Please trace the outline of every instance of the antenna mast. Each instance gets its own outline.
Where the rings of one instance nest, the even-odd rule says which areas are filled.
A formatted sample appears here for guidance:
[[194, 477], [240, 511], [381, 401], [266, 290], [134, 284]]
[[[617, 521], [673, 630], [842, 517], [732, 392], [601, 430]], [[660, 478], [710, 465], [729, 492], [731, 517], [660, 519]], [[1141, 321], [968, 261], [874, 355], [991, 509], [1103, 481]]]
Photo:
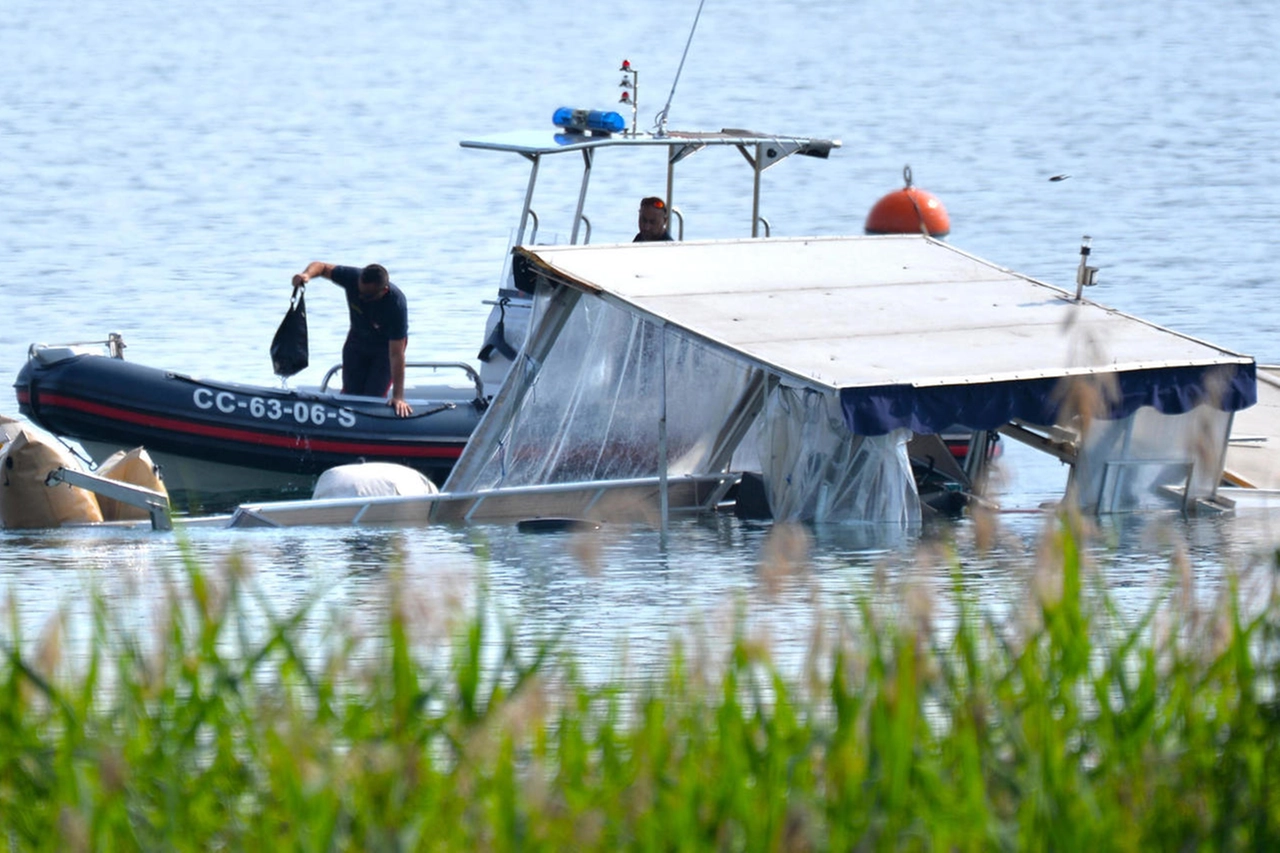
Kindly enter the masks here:
[[656, 120], [656, 135], [663, 138], [666, 134], [666, 125], [669, 111], [675, 92], [698, 22], [705, 0], [700, 0], [699, 5], [675, 78], [666, 103]]
[[623, 89], [619, 102], [631, 106], [632, 120], [630, 135], [634, 137], [637, 133], [638, 91], [638, 71], [632, 67], [630, 61], [623, 59], [620, 70], [624, 76], [619, 85]]

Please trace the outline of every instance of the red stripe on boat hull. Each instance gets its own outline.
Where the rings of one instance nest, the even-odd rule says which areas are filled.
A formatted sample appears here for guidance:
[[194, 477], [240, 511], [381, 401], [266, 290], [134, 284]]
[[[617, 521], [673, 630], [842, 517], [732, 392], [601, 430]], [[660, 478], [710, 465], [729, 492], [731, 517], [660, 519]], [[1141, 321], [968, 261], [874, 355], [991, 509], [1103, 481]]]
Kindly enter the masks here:
[[[151, 428], [164, 429], [179, 433], [293, 450], [336, 453], [357, 456], [395, 456], [419, 458], [457, 459], [461, 454], [463, 446], [362, 442], [351, 442], [329, 439], [267, 433], [237, 428], [198, 423], [171, 417], [136, 412], [61, 394], [41, 392], [39, 396], [40, 406], [55, 406]], [[20, 403], [29, 403], [29, 395], [19, 390], [18, 397]]]

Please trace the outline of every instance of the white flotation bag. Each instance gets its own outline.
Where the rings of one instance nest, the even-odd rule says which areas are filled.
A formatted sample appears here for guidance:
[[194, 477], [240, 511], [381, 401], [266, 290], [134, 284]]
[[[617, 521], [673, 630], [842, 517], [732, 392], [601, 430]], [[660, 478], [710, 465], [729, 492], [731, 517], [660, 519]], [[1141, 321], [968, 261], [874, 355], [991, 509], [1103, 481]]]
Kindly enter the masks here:
[[[138, 447], [128, 451], [118, 451], [102, 463], [95, 473], [99, 476], [127, 484], [146, 488], [169, 497], [158, 469], [145, 449]], [[99, 494], [97, 498], [105, 521], [146, 520], [150, 518], [149, 512], [145, 509], [127, 504]]]
[[46, 438], [32, 428], [23, 427], [13, 428], [14, 421], [0, 426], [4, 440], [0, 448], [0, 527], [10, 529], [50, 528], [69, 524], [102, 522], [103, 516], [95, 495], [89, 491], [64, 483], [48, 486], [45, 481], [49, 473], [59, 468], [83, 471], [83, 466], [68, 450], [54, 440]]
[[382, 462], [346, 464], [329, 469], [320, 475], [312, 494], [312, 499], [384, 496], [419, 496], [439, 493], [438, 487], [422, 473], [406, 466]]

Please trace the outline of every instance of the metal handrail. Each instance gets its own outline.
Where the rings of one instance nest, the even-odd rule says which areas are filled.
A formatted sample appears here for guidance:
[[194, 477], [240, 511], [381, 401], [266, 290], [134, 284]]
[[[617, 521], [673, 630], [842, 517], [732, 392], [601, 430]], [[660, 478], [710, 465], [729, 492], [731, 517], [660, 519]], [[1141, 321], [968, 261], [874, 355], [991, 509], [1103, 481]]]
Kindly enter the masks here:
[[148, 513], [153, 530], [164, 531], [171, 530], [170, 505], [168, 495], [145, 487], [111, 479], [87, 472], [60, 467], [49, 472], [45, 481], [46, 487], [63, 483], [90, 491], [143, 510]]
[[682, 211], [678, 208], [672, 205], [669, 209], [669, 213], [675, 217], [678, 223], [677, 234], [677, 240], [683, 241], [684, 237], [684, 219]]
[[30, 344], [28, 348], [28, 360], [33, 360], [37, 358], [37, 353], [45, 349], [52, 349], [61, 348], [72, 349], [84, 347], [99, 346], [103, 347], [109, 357], [117, 359], [123, 359], [123, 351], [126, 347], [121, 334], [116, 332], [110, 332], [106, 340], [100, 340], [65, 343], [50, 345], [35, 343]]
[[[427, 368], [431, 369], [452, 368], [458, 369], [464, 372], [475, 386], [476, 392], [476, 399], [481, 400], [484, 396], [484, 390], [483, 381], [478, 373], [471, 365], [461, 362], [407, 362], [405, 368]], [[320, 392], [328, 392], [328, 384], [332, 377], [342, 369], [343, 364], [339, 363], [330, 368], [325, 374], [321, 382]]]

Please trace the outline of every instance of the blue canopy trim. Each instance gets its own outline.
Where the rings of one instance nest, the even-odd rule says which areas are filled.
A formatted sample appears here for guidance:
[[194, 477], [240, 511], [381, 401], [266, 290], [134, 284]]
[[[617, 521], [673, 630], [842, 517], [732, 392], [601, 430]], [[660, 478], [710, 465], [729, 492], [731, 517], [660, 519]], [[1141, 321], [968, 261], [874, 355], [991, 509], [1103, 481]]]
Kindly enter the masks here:
[[[976, 430], [994, 429], [1015, 419], [1038, 425], [1055, 424], [1067, 396], [1067, 381], [1059, 377], [974, 384], [926, 387], [898, 384], [840, 389], [840, 399], [845, 421], [852, 434], [869, 436], [882, 435], [902, 426], [920, 434], [938, 434], [955, 424]], [[1069, 378], [1108, 383], [1106, 419], [1125, 418], [1144, 405], [1166, 414], [1182, 414], [1205, 402], [1228, 413], [1246, 408], [1256, 403], [1256, 367], [1255, 363], [1176, 367], [1128, 371]]]

